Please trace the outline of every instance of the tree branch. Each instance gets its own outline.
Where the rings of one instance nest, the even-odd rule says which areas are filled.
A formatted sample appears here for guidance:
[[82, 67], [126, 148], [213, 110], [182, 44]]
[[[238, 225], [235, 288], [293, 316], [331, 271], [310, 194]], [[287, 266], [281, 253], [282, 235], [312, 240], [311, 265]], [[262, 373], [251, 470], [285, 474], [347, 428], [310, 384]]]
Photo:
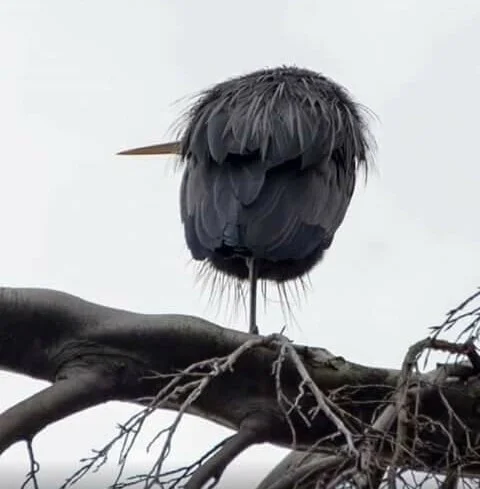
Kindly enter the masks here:
[[101, 375], [88, 372], [60, 381], [13, 406], [0, 415], [0, 454], [14, 443], [23, 440], [29, 442], [39, 432], [50, 424], [74, 413], [108, 400], [112, 398], [113, 392], [111, 379], [106, 379]]
[[[262, 414], [270, 421], [265, 441], [288, 447], [292, 447], [292, 427], [295, 434], [296, 449], [307, 451], [337, 449], [345, 445], [345, 435], [350, 443], [349, 462], [358, 457], [364, 436], [382, 436], [377, 448], [386, 461], [392, 456], [395, 441], [394, 422], [399, 405], [388, 400], [405, 378], [405, 373], [397, 370], [367, 367], [336, 357], [324, 349], [291, 345], [223, 328], [198, 318], [181, 315], [146, 315], [97, 305], [67, 294], [50, 290], [0, 288], [0, 367], [55, 383], [50, 387], [0, 414], [0, 453], [17, 440], [29, 440], [47, 425], [84, 408], [114, 399], [147, 405], [146, 414], [155, 408], [171, 409], [196, 415], [241, 432], [218, 455], [211, 458], [195, 477], [200, 484], [208, 474], [219, 474], [227, 460], [256, 438], [252, 432], [242, 432], [243, 422], [256, 414]], [[418, 424], [413, 431], [407, 422], [402, 440], [408, 449], [413, 442], [417, 448], [413, 457], [407, 448], [398, 460], [399, 469], [432, 467], [437, 472], [450, 469], [450, 461], [444, 457], [454, 444], [456, 457], [470, 456], [470, 465], [462, 466], [462, 471], [479, 472], [471, 441], [480, 439], [480, 379], [470, 375], [474, 370], [462, 366], [462, 378], [449, 376], [441, 385], [435, 385], [429, 376], [410, 371], [407, 379], [415, 384], [417, 391], [415, 410], [416, 419], [430, 420]], [[369, 433], [367, 429], [380, 419], [386, 420], [380, 433]], [[460, 345], [457, 353], [472, 355], [472, 350]], [[279, 405], [279, 385], [284, 406]], [[335, 397], [335, 411], [329, 406]], [[348, 473], [335, 472], [341, 478]]]
[[[342, 454], [331, 455], [325, 454], [317, 454], [309, 460], [295, 467], [290, 465], [287, 470], [287, 466], [283, 465], [283, 470], [273, 471], [261, 482], [257, 489], [294, 489], [292, 488], [304, 489], [316, 487], [318, 475], [325, 473], [342, 464], [344, 458]], [[292, 453], [287, 456], [292, 462]], [[291, 452], [296, 454], [297, 452]]]
[[261, 414], [251, 416], [244, 421], [240, 427], [237, 433], [228, 439], [219, 451], [215, 454], [196, 471], [185, 486], [185, 489], [201, 489], [209, 480], [213, 479], [215, 481], [208, 487], [211, 489], [217, 484], [224, 471], [228, 466], [231, 461], [246, 449], [254, 444], [266, 441], [271, 425], [270, 420]]
[[451, 470], [447, 475], [442, 483], [440, 487], [440, 489], [457, 489], [458, 485], [459, 478], [456, 470]]
[[26, 442], [29, 460], [30, 465], [30, 469], [25, 480], [20, 489], [26, 488], [31, 481], [33, 485], [33, 489], [39, 489], [39, 486], [37, 478], [37, 473], [39, 472], [40, 466], [38, 462], [36, 461], [31, 440], [27, 440]]

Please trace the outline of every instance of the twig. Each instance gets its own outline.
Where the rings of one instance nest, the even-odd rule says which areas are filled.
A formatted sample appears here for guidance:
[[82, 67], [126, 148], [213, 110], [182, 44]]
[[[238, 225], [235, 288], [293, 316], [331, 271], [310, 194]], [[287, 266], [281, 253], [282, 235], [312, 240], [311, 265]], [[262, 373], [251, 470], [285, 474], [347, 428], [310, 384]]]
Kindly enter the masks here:
[[451, 353], [466, 354], [471, 351], [472, 347], [470, 343], [458, 344], [434, 338], [427, 338], [416, 343], [410, 347], [404, 359], [402, 366], [401, 373], [398, 379], [397, 390], [395, 396], [395, 413], [397, 420], [396, 438], [394, 451], [387, 474], [388, 485], [390, 489], [395, 489], [396, 469], [402, 455], [404, 443], [406, 436], [406, 426], [408, 415], [407, 405], [408, 393], [411, 386], [412, 374], [413, 369], [416, 365], [421, 354], [427, 349], [447, 351]]
[[39, 489], [38, 480], [36, 474], [40, 471], [40, 467], [39, 463], [35, 460], [32, 444], [32, 439], [28, 439], [26, 442], [29, 459], [30, 465], [30, 469], [27, 475], [27, 477], [23, 484], [22, 483], [21, 489], [25, 489], [31, 481], [34, 489]]
[[[398, 379], [396, 390], [391, 398], [391, 402], [386, 406], [371, 427], [365, 432], [366, 440], [360, 444], [359, 450], [361, 454], [359, 461], [359, 473], [368, 473], [377, 449], [369, 435], [378, 432], [383, 433], [383, 437], [389, 431], [393, 423], [397, 418], [397, 436], [394, 453], [387, 474], [387, 482], [390, 488], [396, 487], [396, 464], [400, 458], [405, 431], [406, 402], [409, 396], [418, 395], [420, 387], [410, 385], [413, 368], [424, 349], [428, 347], [443, 349], [449, 351], [458, 346], [447, 342], [432, 340], [427, 338], [416, 343], [410, 347], [403, 361], [401, 373]], [[456, 372], [449, 366], [442, 365], [425, 376], [432, 383], [438, 387], [445, 381], [448, 375]]]
[[[149, 482], [145, 484], [145, 489], [150, 489], [160, 478], [163, 465], [169, 454], [173, 437], [182, 418], [188, 409], [198, 398], [213, 379], [229, 371], [233, 370], [234, 366], [241, 356], [254, 347], [268, 344], [277, 339], [278, 335], [274, 334], [266, 337], [248, 340], [227, 356], [208, 360], [190, 366], [182, 372], [163, 388], [150, 405], [148, 409], [152, 410], [160, 407], [172, 397], [178, 397], [180, 393], [187, 389], [191, 391], [185, 400], [181, 403], [174, 421], [170, 427], [156, 435], [149, 445], [150, 446], [163, 433], [167, 432], [167, 438], [163, 445], [161, 452], [148, 476]], [[167, 394], [172, 385], [177, 385], [182, 377], [195, 371], [200, 366], [203, 368], [210, 367], [210, 371], [205, 373], [199, 380], [193, 381], [183, 386], [178, 386], [174, 391]]]
[[[162, 475], [165, 479], [164, 485], [170, 489], [177, 487], [179, 483], [189, 477], [207, 460], [222, 448], [224, 445], [231, 437], [223, 440], [210, 449], [194, 462], [186, 466], [164, 472]], [[125, 481], [121, 482], [115, 481], [110, 487], [110, 489], [121, 489], [132, 486], [138, 487], [138, 484], [148, 482], [150, 478], [149, 474], [144, 474], [127, 477]]]
[[[282, 367], [284, 363], [286, 355], [286, 342], [281, 344], [277, 359], [272, 363], [272, 373], [274, 376], [276, 397], [278, 406], [279, 406], [284, 416], [290, 431], [292, 437], [291, 446], [295, 450], [297, 443], [296, 431], [291, 418], [291, 411], [295, 406], [284, 393], [282, 389], [281, 377]], [[306, 420], [307, 426], [308, 424], [308, 420]], [[305, 418], [303, 418], [305, 422]]]
[[[446, 318], [443, 323], [439, 326], [430, 329], [435, 330], [434, 337], [438, 336], [439, 333], [443, 331], [447, 331], [452, 328], [459, 319], [461, 319], [459, 316], [455, 317], [459, 312], [476, 299], [480, 297], [480, 288], [468, 297], [457, 306], [449, 311]], [[471, 315], [473, 313], [477, 312], [477, 308], [476, 310], [470, 312], [462, 315], [463, 317]]]
[[[127, 422], [120, 426], [120, 432], [118, 434], [99, 450], [92, 450], [95, 454], [90, 457], [86, 457], [80, 460], [81, 462], [85, 462], [85, 464], [67, 478], [59, 489], [64, 489], [75, 484], [90, 471], [97, 471], [107, 462], [109, 452], [118, 441], [124, 437], [128, 437], [129, 434], [134, 433], [133, 437], [135, 438], [138, 434], [137, 426], [141, 427], [143, 423], [142, 420], [143, 413], [141, 411], [140, 413], [136, 413], [127, 420]], [[123, 447], [119, 456], [119, 462], [120, 468], [114, 485], [117, 483], [119, 478], [125, 467], [127, 455], [122, 453]]]
[[368, 471], [363, 473], [360, 477], [358, 471], [352, 475], [352, 480], [356, 485], [357, 489], [379, 489], [382, 484], [384, 476], [385, 469], [381, 467], [377, 467], [373, 466]]
[[[312, 379], [303, 362], [300, 358], [294, 347], [283, 339], [285, 347], [301, 378], [302, 382], [301, 386], [303, 385], [307, 386], [312, 393], [317, 403], [317, 406], [314, 410], [311, 416], [312, 420], [320, 410], [325, 414], [325, 415], [345, 437], [349, 451], [354, 455], [358, 455], [358, 452], [354, 444], [352, 434], [341, 419], [334, 413], [330, 406], [331, 402], [327, 398]], [[297, 403], [298, 405], [299, 398], [297, 398]]]
[[325, 489], [334, 489], [342, 483], [346, 481], [357, 472], [355, 467], [349, 467], [345, 469], [341, 472], [341, 473], [335, 476], [326, 484]]
[[[177, 406], [177, 414], [172, 424], [168, 427], [159, 431], [152, 439], [147, 446], [147, 452], [159, 438], [166, 434], [166, 439], [162, 445], [160, 453], [148, 474], [142, 477], [146, 489], [151, 488], [156, 484], [160, 484], [160, 479], [167, 474], [162, 472], [163, 466], [170, 452], [174, 435], [184, 415], [188, 409], [198, 398], [213, 379], [233, 369], [240, 357], [253, 348], [259, 346], [266, 345], [277, 339], [278, 335], [274, 334], [266, 337], [250, 339], [243, 343], [228, 355], [199, 361], [180, 371], [173, 374], [162, 374], [150, 375], [149, 379], [162, 378], [170, 379], [140, 412], [131, 417], [121, 428], [120, 432], [108, 443], [93, 456], [85, 460], [87, 463], [66, 480], [62, 488], [72, 485], [86, 475], [92, 469], [98, 470], [106, 461], [110, 451], [119, 441], [123, 440], [119, 461], [119, 467], [113, 487], [122, 487], [120, 480], [130, 451], [133, 447], [141, 428], [147, 417], [157, 409], [162, 408], [170, 402], [176, 402], [183, 397], [187, 397]], [[187, 472], [186, 474], [173, 482], [173, 488], [185, 477], [191, 473]], [[182, 384], [182, 380], [192, 377], [196, 380], [188, 381]]]

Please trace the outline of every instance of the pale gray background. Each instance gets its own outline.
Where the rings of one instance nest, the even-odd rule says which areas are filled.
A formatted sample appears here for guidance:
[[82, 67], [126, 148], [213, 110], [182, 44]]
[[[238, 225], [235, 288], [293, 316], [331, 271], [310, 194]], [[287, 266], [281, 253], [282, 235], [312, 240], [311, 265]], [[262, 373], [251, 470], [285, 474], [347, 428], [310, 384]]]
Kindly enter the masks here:
[[[224, 78], [258, 68], [293, 63], [326, 73], [350, 89], [357, 99], [371, 108], [380, 118], [372, 127], [378, 139], [377, 168], [366, 187], [360, 182], [347, 217], [325, 261], [312, 274], [312, 290], [296, 311], [297, 326], [289, 318], [287, 334], [296, 341], [323, 346], [354, 361], [396, 368], [409, 344], [425, 335], [427, 326], [440, 322], [445, 311], [477, 287], [480, 232], [478, 224], [480, 65], [480, 3], [476, 0], [329, 1], [283, 0], [227, 2], [222, 0], [120, 1], [0, 0], [0, 123], [1, 159], [0, 200], [2, 230], [0, 244], [1, 284], [11, 286], [37, 286], [61, 289], [103, 304], [144, 312], [178, 312], [199, 315], [233, 328], [245, 329], [245, 316], [208, 306], [208, 297], [195, 282], [178, 215], [179, 174], [173, 172], [173, 159], [115, 157], [117, 150], [168, 140], [169, 128], [188, 101], [174, 102]], [[35, 445], [45, 479], [60, 481], [76, 467], [78, 459], [105, 442], [136, 408], [111, 402], [53, 425], [36, 438]], [[176, 464], [193, 459], [230, 432], [191, 417], [182, 425], [171, 461]], [[258, 481], [285, 451], [261, 445], [241, 456], [228, 472], [226, 481]], [[0, 410], [6, 408], [47, 384], [4, 372], [1, 376]], [[0, 481], [16, 466], [20, 474], [27, 469], [24, 445], [17, 445], [0, 459]], [[278, 331], [285, 321], [274, 301], [258, 320], [263, 333]], [[151, 420], [150, 435], [172, 419], [173, 413], [159, 413]], [[146, 470], [148, 461], [141, 446], [134, 453], [135, 469]]]

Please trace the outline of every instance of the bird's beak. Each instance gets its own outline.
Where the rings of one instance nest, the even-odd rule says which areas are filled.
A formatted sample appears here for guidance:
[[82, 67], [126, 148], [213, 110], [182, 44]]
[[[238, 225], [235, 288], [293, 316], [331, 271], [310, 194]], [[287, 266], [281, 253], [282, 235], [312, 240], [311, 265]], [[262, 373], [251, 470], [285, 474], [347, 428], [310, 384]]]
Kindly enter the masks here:
[[172, 142], [142, 147], [127, 150], [117, 153], [117, 155], [164, 155], [181, 154], [181, 145], [179, 141], [174, 141], [176, 142]]

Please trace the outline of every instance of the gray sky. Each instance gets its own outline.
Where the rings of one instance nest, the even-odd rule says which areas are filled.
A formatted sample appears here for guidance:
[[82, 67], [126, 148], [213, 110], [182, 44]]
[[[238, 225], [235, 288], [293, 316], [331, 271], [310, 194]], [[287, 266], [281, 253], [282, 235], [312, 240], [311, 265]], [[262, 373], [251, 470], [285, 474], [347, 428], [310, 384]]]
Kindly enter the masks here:
[[[371, 108], [380, 119], [372, 127], [378, 140], [377, 167], [366, 186], [360, 182], [349, 212], [324, 262], [312, 273], [312, 290], [295, 311], [296, 325], [289, 319], [287, 335], [298, 342], [324, 347], [355, 362], [392, 367], [398, 366], [408, 345], [426, 335], [426, 327], [439, 322], [445, 312], [472, 291], [479, 283], [478, 254], [480, 231], [478, 220], [480, 169], [477, 151], [480, 73], [480, 3], [476, 0], [330, 1], [284, 0], [225, 2], [218, 0], [63, 2], [59, 0], [0, 1], [0, 135], [2, 150], [0, 192], [3, 225], [0, 255], [3, 285], [57, 288], [99, 303], [144, 312], [175, 312], [199, 315], [229, 327], [246, 329], [245, 317], [208, 305], [208, 297], [195, 282], [194, 270], [184, 243], [178, 212], [179, 175], [173, 171], [173, 162], [167, 159], [114, 157], [117, 150], [168, 140], [172, 124], [189, 101], [184, 98], [227, 77], [267, 66], [292, 63], [323, 72], [347, 87], [359, 101]], [[44, 431], [34, 442], [44, 473], [59, 482], [76, 467], [78, 459], [101, 447], [136, 407], [111, 402], [58, 423]], [[179, 432], [172, 464], [195, 458], [230, 432], [204, 421], [188, 418]], [[241, 456], [227, 475], [232, 482], [239, 473], [257, 481], [285, 451], [261, 445]], [[1, 410], [46, 386], [37, 381], [3, 372]], [[263, 333], [278, 331], [285, 321], [280, 308], [272, 301], [258, 319]], [[11, 448], [0, 461], [0, 480], [13, 464], [26, 471], [25, 448], [21, 445]], [[172, 413], [159, 413], [153, 418], [149, 433], [171, 421]], [[148, 460], [141, 447], [134, 454], [139, 470], [147, 470]]]

